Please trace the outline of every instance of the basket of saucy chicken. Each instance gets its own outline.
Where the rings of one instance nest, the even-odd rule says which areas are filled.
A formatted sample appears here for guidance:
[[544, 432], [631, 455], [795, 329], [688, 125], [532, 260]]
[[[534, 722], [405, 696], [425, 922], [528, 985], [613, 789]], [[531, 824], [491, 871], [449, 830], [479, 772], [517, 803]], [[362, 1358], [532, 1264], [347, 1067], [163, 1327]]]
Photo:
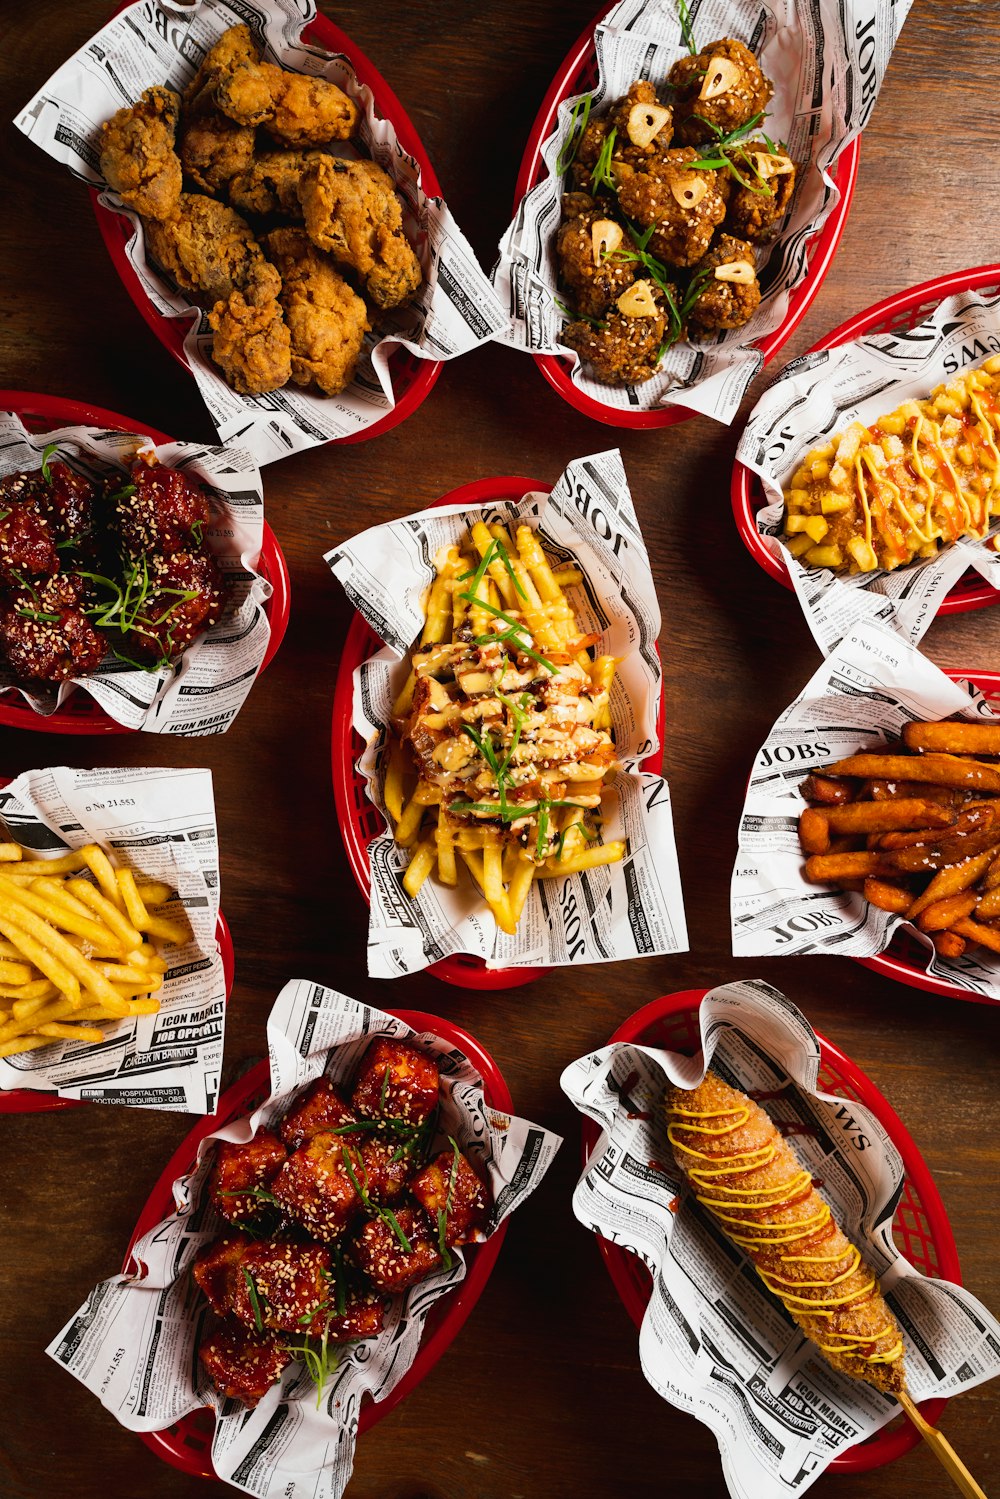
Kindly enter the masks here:
[[[508, 340], [531, 351], [546, 378], [568, 402], [600, 421], [634, 427], [667, 425], [701, 411], [728, 422], [754, 373], [780, 348], [811, 304], [835, 251], [850, 204], [858, 158], [858, 134], [839, 99], [826, 120], [794, 105], [795, 92], [812, 72], [814, 46], [851, 46], [841, 37], [813, 35], [801, 15], [795, 27], [742, 40], [735, 16], [732, 34], [705, 35], [683, 5], [650, 10], [625, 0], [599, 19], [601, 74], [591, 25], [568, 56], [539, 112], [524, 156], [516, 191], [517, 216], [503, 241], [494, 281], [514, 313]], [[780, 57], [785, 59], [769, 77], [769, 56]], [[736, 391], [718, 392], [725, 376]]]
[[[231, 723], [256, 675], [272, 659], [287, 626], [290, 586], [284, 558], [264, 518], [258, 470], [246, 455], [179, 443], [110, 412], [54, 397], [0, 391], [6, 438], [0, 484], [0, 723], [58, 733], [117, 733], [150, 726], [166, 732], [221, 732]], [[236, 693], [226, 682], [228, 649], [205, 656], [200, 643], [238, 618], [246, 627], [241, 667], [255, 666]]]

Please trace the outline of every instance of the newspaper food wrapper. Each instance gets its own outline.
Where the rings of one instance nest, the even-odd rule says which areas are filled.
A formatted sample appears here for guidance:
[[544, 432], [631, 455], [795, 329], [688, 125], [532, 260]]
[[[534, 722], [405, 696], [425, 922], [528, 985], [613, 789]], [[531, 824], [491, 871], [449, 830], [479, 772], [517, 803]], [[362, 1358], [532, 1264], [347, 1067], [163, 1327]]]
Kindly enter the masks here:
[[604, 841], [628, 838], [625, 861], [533, 883], [515, 935], [503, 934], [478, 890], [464, 876], [454, 889], [428, 877], [414, 900], [402, 888], [408, 853], [397, 847], [388, 826], [370, 844], [369, 974], [383, 979], [413, 972], [454, 953], [473, 953], [492, 967], [603, 962], [688, 949], [668, 785], [662, 778], [639, 769], [642, 761], [658, 750], [657, 711], [663, 676], [655, 647], [661, 619], [650, 567], [618, 450], [571, 462], [550, 493], [533, 493], [481, 507], [441, 506], [367, 531], [329, 552], [327, 560], [357, 609], [387, 645], [354, 672], [354, 726], [367, 748], [356, 766], [378, 811], [385, 817], [384, 783], [392, 737], [386, 726], [408, 670], [401, 662], [424, 628], [426, 594], [434, 576], [433, 560], [439, 548], [461, 541], [475, 521], [528, 524], [537, 530], [553, 567], [576, 566], [584, 573], [584, 583], [564, 590], [582, 630], [600, 634], [596, 652], [619, 658], [609, 702], [620, 769], [608, 776], [602, 808]]
[[755, 760], [740, 824], [739, 847], [731, 884], [732, 948], [735, 956], [829, 953], [864, 959], [883, 952], [900, 929], [912, 939], [909, 956], [932, 976], [968, 992], [968, 997], [1000, 1004], [1000, 956], [980, 947], [953, 960], [940, 957], [928, 936], [901, 916], [869, 905], [862, 894], [808, 883], [797, 828], [799, 815], [808, 805], [801, 790], [806, 774], [856, 752], [876, 752], [887, 739], [897, 739], [906, 723], [955, 717], [975, 722], [997, 722], [997, 716], [979, 691], [969, 681], [954, 682], [908, 643], [878, 625], [862, 625], [836, 649], [777, 720]]
[[[547, 173], [522, 200], [501, 244], [492, 279], [510, 320], [497, 338], [533, 353], [560, 354], [572, 360], [572, 382], [585, 395], [614, 411], [652, 410], [677, 404], [729, 424], [764, 360], [754, 341], [777, 331], [787, 315], [790, 295], [806, 274], [811, 243], [840, 199], [829, 169], [867, 123], [911, 1], [873, 6], [866, 0], [821, 0], [808, 4], [783, 0], [764, 6], [756, 0], [688, 0], [692, 31], [699, 46], [731, 35], [753, 50], [775, 91], [762, 127], [772, 139], [785, 142], [800, 168], [792, 208], [759, 270], [762, 303], [746, 326], [697, 343], [679, 342], [666, 352], [656, 376], [631, 388], [603, 385], [559, 339], [566, 319], [557, 306], [560, 294], [556, 244], [563, 180], [555, 165], [569, 137], [574, 106], [584, 95], [570, 96], [558, 108], [558, 125], [541, 150]], [[591, 119], [601, 114], [640, 77], [662, 86], [673, 63], [686, 54], [676, 0], [621, 0], [596, 27], [594, 39], [599, 78], [592, 92]]]
[[105, 1040], [93, 1044], [59, 1040], [44, 1048], [0, 1059], [0, 1090], [33, 1089], [67, 1098], [201, 1114], [215, 1112], [223, 1050], [226, 986], [216, 935], [220, 893], [218, 841], [211, 771], [199, 769], [125, 768], [78, 769], [59, 767], [24, 772], [0, 791], [0, 813], [11, 837], [40, 859], [99, 842], [118, 867], [167, 883], [175, 890], [192, 935], [184, 945], [164, 947], [168, 970], [158, 994], [160, 1012], [101, 1024]]
[[[263, 605], [271, 597], [271, 585], [258, 571], [263, 531], [263, 496], [259, 470], [248, 452], [236, 445], [225, 449], [194, 443], [160, 443], [154, 450], [162, 465], [181, 469], [208, 491], [214, 514], [202, 533], [229, 585], [229, 599], [223, 617], [190, 645], [176, 665], [145, 672], [110, 655], [95, 672], [58, 684], [23, 687], [8, 667], [0, 665], [0, 690], [17, 690], [43, 718], [52, 715], [78, 687], [86, 690], [113, 720], [133, 730], [194, 736], [223, 733], [229, 728], [257, 677], [270, 640], [270, 626]], [[40, 467], [45, 446], [58, 443], [58, 458], [100, 490], [107, 479], [119, 485], [129, 482], [128, 465], [138, 452], [154, 449], [152, 441], [140, 433], [85, 426], [67, 426], [40, 433], [28, 432], [17, 415], [0, 411], [0, 476]]]
[[199, 1144], [197, 1163], [172, 1185], [176, 1211], [136, 1243], [131, 1258], [141, 1269], [102, 1282], [46, 1351], [91, 1390], [125, 1427], [134, 1431], [158, 1431], [207, 1404], [218, 1412], [211, 1459], [218, 1475], [238, 1489], [265, 1499], [339, 1499], [350, 1478], [362, 1400], [386, 1398], [414, 1363], [429, 1312], [466, 1276], [465, 1249], [453, 1249], [451, 1270], [439, 1270], [391, 1300], [379, 1338], [346, 1346], [317, 1408], [317, 1390], [299, 1362], [294, 1362], [253, 1412], [218, 1394], [202, 1371], [195, 1352], [204, 1334], [207, 1307], [187, 1273], [196, 1255], [226, 1227], [210, 1206], [206, 1189], [217, 1139], [243, 1143], [281, 1116], [300, 1086], [325, 1074], [335, 1083], [347, 1082], [371, 1041], [382, 1035], [412, 1040], [436, 1059], [441, 1073], [442, 1106], [438, 1150], [450, 1133], [486, 1176], [494, 1200], [487, 1238], [518, 1208], [542, 1180], [561, 1142], [560, 1137], [487, 1104], [480, 1074], [458, 1048], [429, 1032], [416, 1034], [400, 1020], [305, 980], [293, 980], [282, 989], [269, 1016], [270, 1093], [250, 1116], [229, 1121]]
[[954, 583], [971, 567], [1000, 591], [1000, 557], [989, 540], [1000, 535], [999, 517], [984, 540], [964, 538], [940, 549], [936, 556], [891, 570], [849, 575], [804, 566], [782, 543], [784, 501], [782, 491], [809, 450], [824, 445], [855, 420], [870, 425], [905, 401], [927, 397], [933, 389], [1000, 352], [1000, 296], [967, 291], [946, 299], [918, 326], [895, 328], [808, 355], [788, 365], [763, 395], [748, 422], [737, 451], [738, 460], [760, 477], [769, 503], [756, 516], [757, 532], [773, 556], [787, 569], [807, 621], [820, 649], [828, 655], [852, 629], [866, 621], [879, 621], [915, 645], [922, 638]]
[[[398, 365], [394, 389], [391, 355], [400, 348], [421, 360], [443, 361], [466, 352], [492, 337], [504, 318], [488, 280], [443, 199], [427, 196], [420, 184], [420, 167], [399, 143], [393, 122], [380, 114], [370, 86], [360, 83], [347, 56], [331, 55], [300, 38], [317, 13], [313, 0], [201, 0], [190, 6], [175, 0], [140, 0], [121, 11], [53, 75], [17, 117], [14, 124], [46, 152], [99, 192], [104, 207], [131, 220], [133, 228], [125, 253], [152, 308], [164, 317], [192, 320], [184, 338], [184, 355], [223, 443], [237, 438], [263, 464], [323, 443], [363, 432], [393, 409], [402, 390]], [[266, 59], [296, 72], [322, 77], [336, 84], [360, 106], [356, 151], [343, 141], [330, 144], [331, 155], [368, 155], [393, 178], [404, 205], [404, 227], [421, 260], [425, 282], [413, 305], [381, 316], [383, 335], [370, 334], [354, 382], [337, 397], [309, 394], [293, 385], [259, 396], [243, 396], [231, 388], [209, 356], [212, 339], [208, 318], [147, 258], [141, 221], [104, 182], [100, 169], [99, 128], [119, 109], [135, 103], [147, 87], [164, 84], [183, 93], [206, 53], [230, 26], [247, 24]]]
[[696, 1087], [710, 1065], [728, 1084], [765, 1095], [767, 1112], [791, 1134], [795, 1152], [815, 1177], [841, 1226], [880, 1278], [882, 1290], [903, 1331], [908, 1389], [916, 1401], [972, 1388], [1000, 1372], [1000, 1325], [975, 1298], [957, 1285], [923, 1276], [900, 1254], [892, 1239], [892, 1218], [904, 1187], [904, 1166], [886, 1130], [864, 1105], [820, 1090], [820, 1045], [804, 1016], [777, 990], [755, 981], [732, 983], [712, 990], [699, 1007], [702, 1052], [694, 1057], [634, 1044], [616, 1043], [570, 1064], [560, 1079], [565, 1094], [603, 1131], [574, 1194], [574, 1213], [587, 1228], [637, 1255], [651, 1271], [654, 1287], [639, 1335], [639, 1358], [646, 1378], [663, 1398], [708, 1425], [719, 1443], [725, 1480], [734, 1499], [772, 1499], [804, 1492], [837, 1455], [901, 1414], [896, 1400], [831, 1368], [708, 1213], [697, 1204], [673, 1161], [663, 1107], [666, 1086]]

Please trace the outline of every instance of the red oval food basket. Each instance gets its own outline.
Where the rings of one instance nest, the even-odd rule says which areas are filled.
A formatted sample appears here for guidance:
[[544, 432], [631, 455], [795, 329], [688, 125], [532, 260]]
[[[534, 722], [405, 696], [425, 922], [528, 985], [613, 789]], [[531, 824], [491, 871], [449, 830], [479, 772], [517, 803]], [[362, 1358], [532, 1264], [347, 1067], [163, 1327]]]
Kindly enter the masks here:
[[[66, 1099], [51, 1093], [28, 1089], [0, 1090], [0, 1114], [48, 1112], [86, 1106], [87, 1100]], [[215, 933], [223, 966], [225, 997], [227, 1004], [231, 995], [234, 979], [235, 961], [232, 937], [224, 915], [220, 910], [218, 915]]]
[[[377, 1402], [366, 1398], [361, 1408], [358, 1429], [360, 1435], [375, 1425], [423, 1381], [459, 1332], [480, 1297], [496, 1261], [508, 1227], [506, 1220], [486, 1242], [465, 1246], [467, 1274], [454, 1290], [437, 1300], [429, 1314], [414, 1363], [386, 1398]], [[224, 1124], [249, 1113], [269, 1094], [269, 1063], [262, 1061], [221, 1096], [216, 1116], [202, 1120], [186, 1138], [165, 1167], [136, 1224], [123, 1262], [123, 1273], [132, 1274], [137, 1267], [131, 1252], [139, 1239], [174, 1210], [172, 1183], [193, 1168], [200, 1142]], [[143, 1442], [162, 1459], [194, 1477], [217, 1478], [210, 1456], [216, 1418], [212, 1407], [202, 1407], [163, 1431], [138, 1434]], [[512, 1112], [512, 1101], [506, 1082], [494, 1058], [467, 1032], [448, 1020], [419, 1011], [396, 1009], [386, 1011], [419, 1032], [432, 1032], [462, 1052], [482, 1075], [486, 1103], [504, 1113]]]
[[[30, 392], [0, 390], [0, 409], [15, 413], [28, 431], [38, 434], [58, 426], [75, 425], [100, 427], [146, 435], [156, 445], [175, 440], [156, 429], [106, 409], [81, 402]], [[87, 692], [78, 688], [64, 705], [48, 716], [37, 713], [15, 688], [0, 690], [0, 724], [39, 732], [87, 735], [137, 733], [111, 718]], [[284, 637], [290, 613], [290, 580], [287, 564], [274, 533], [265, 520], [258, 569], [273, 589], [264, 609], [270, 625], [270, 639], [259, 671], [263, 672], [274, 657]]]
[[[944, 298], [971, 289], [991, 297], [1000, 291], [1000, 265], [994, 264], [956, 272], [920, 284], [875, 304], [824, 336], [811, 346], [806, 355], [833, 348], [868, 334], [911, 329], [925, 319]], [[790, 590], [793, 586], [784, 560], [773, 557], [757, 531], [756, 514], [767, 502], [759, 477], [737, 460], [733, 467], [731, 483], [731, 503], [738, 531], [751, 556], [769, 575]], [[1000, 602], [1000, 593], [970, 569], [953, 586], [940, 606], [940, 614], [959, 613], [988, 606]]]
[[[901, 1195], [893, 1221], [893, 1236], [902, 1253], [923, 1274], [962, 1284], [959, 1259], [947, 1215], [927, 1165], [901, 1120], [871, 1080], [831, 1042], [819, 1034], [821, 1057], [818, 1085], [825, 1092], [854, 1100], [868, 1107], [887, 1131], [905, 1166]], [[627, 1018], [611, 1037], [609, 1042], [632, 1042], [693, 1055], [701, 1050], [698, 1009], [708, 990], [684, 990], [655, 1000]], [[920, 1443], [920, 1434], [901, 1412], [899, 1418], [865, 1441], [836, 1456], [829, 1465], [830, 1473], [862, 1473], [889, 1463]], [[597, 1244], [615, 1288], [637, 1328], [641, 1325], [653, 1288], [650, 1273], [638, 1257], [598, 1235]], [[586, 1168], [602, 1133], [594, 1120], [582, 1120], [582, 1157]], [[936, 1398], [919, 1405], [927, 1421], [936, 1422], [948, 1401]]]
[[[806, 273], [791, 292], [785, 318], [776, 330], [756, 342], [766, 365], [778, 352], [807, 313], [827, 273], [845, 227], [858, 172], [860, 141], [857, 137], [846, 146], [830, 171], [840, 196], [821, 230], [808, 241]], [[515, 191], [513, 211], [516, 215], [522, 199], [547, 171], [540, 151], [556, 126], [558, 107], [564, 100], [597, 86], [598, 72], [593, 30], [614, 6], [608, 4], [589, 23], [567, 55], [552, 82], [534, 121], [520, 166]], [[697, 416], [695, 411], [676, 405], [649, 411], [625, 411], [602, 404], [576, 387], [571, 378], [568, 358], [556, 355], [532, 354], [542, 374], [562, 398], [585, 415], [609, 425], [635, 429], [665, 427]]]
[[[345, 56], [362, 84], [370, 88], [380, 115], [393, 123], [400, 145], [420, 165], [422, 190], [429, 198], [442, 196], [438, 179], [416, 130], [393, 91], [358, 46], [328, 17], [319, 12], [303, 32], [302, 41], [327, 51]], [[192, 319], [184, 316], [169, 317], [159, 312], [147, 295], [126, 251], [134, 230], [130, 219], [102, 205], [97, 188], [89, 189], [98, 226], [114, 266], [131, 300], [158, 340], [187, 373], [192, 373], [184, 352], [184, 340]], [[441, 373], [441, 361], [418, 358], [400, 346], [392, 353], [389, 364], [396, 401], [391, 411], [367, 428], [332, 441], [355, 444], [377, 436], [401, 423], [424, 401]], [[124, 0], [114, 13], [125, 8], [131, 0]]]
[[[366, 746], [353, 727], [353, 678], [355, 669], [382, 647], [382, 641], [356, 611], [345, 640], [335, 688], [331, 740], [333, 786], [339, 826], [352, 873], [364, 899], [370, 903], [369, 844], [384, 830], [384, 818], [367, 796], [366, 783], [355, 764]], [[427, 972], [457, 987], [490, 990], [519, 987], [534, 981], [546, 970], [538, 967], [487, 968], [483, 960], [469, 954], [455, 954], [428, 966]], [[551, 492], [552, 484], [514, 475], [470, 482], [439, 498], [434, 507], [458, 504], [474, 507], [508, 499], [518, 499], [530, 491]], [[660, 750], [642, 763], [642, 770], [660, 773], [665, 719], [665, 699], [662, 684], [656, 724]]]

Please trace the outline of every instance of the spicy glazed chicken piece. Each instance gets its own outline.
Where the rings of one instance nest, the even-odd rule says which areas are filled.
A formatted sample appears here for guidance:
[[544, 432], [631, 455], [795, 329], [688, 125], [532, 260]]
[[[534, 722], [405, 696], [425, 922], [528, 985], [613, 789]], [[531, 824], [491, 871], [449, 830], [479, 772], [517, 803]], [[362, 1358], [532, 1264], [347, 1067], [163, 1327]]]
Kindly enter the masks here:
[[360, 1208], [363, 1166], [359, 1153], [340, 1136], [318, 1134], [307, 1143], [294, 1151], [273, 1181], [272, 1190], [280, 1205], [290, 1218], [323, 1243], [333, 1242], [343, 1235]]
[[100, 138], [100, 169], [109, 186], [118, 193], [124, 204], [149, 219], [169, 218], [175, 212], [182, 188], [181, 164], [175, 149], [175, 139], [180, 107], [180, 97], [168, 88], [155, 86], [146, 90], [135, 105], [119, 110], [102, 128]]
[[689, 317], [690, 330], [694, 334], [742, 327], [747, 323], [760, 304], [761, 295], [756, 273], [754, 252], [751, 244], [723, 233], [694, 269], [695, 277], [707, 272], [704, 288], [693, 304]]
[[697, 170], [690, 165], [700, 157], [693, 147], [666, 151], [653, 160], [647, 171], [630, 176], [621, 186], [619, 200], [622, 210], [644, 229], [655, 226], [648, 244], [649, 252], [668, 265], [685, 266], [693, 264], [707, 251], [714, 232], [725, 216], [726, 204], [719, 186], [720, 174], [713, 169]]
[[390, 1203], [401, 1197], [414, 1170], [414, 1161], [404, 1144], [397, 1142], [391, 1134], [386, 1140], [371, 1135], [358, 1137], [364, 1142], [359, 1145], [363, 1175], [361, 1179], [367, 1194], [372, 1201], [379, 1203]]
[[[73, 470], [63, 460], [51, 459], [48, 465], [49, 477], [46, 481], [40, 469], [34, 477], [36, 482], [30, 486], [33, 500], [37, 508], [52, 524], [60, 540], [82, 540], [93, 528], [94, 489], [90, 481]], [[0, 509], [7, 509], [6, 481], [0, 481]]]
[[199, 1251], [192, 1267], [193, 1279], [218, 1315], [227, 1316], [231, 1313], [240, 1265], [244, 1255], [255, 1242], [249, 1235], [238, 1231], [231, 1231]]
[[291, 338], [278, 297], [281, 289], [280, 276], [274, 267], [263, 261], [255, 267], [244, 288], [233, 290], [226, 300], [217, 302], [208, 318], [214, 335], [211, 354], [232, 387], [243, 394], [260, 394], [283, 387], [291, 377]]
[[383, 1330], [387, 1298], [370, 1288], [365, 1287], [359, 1277], [345, 1277], [343, 1297], [344, 1311], [337, 1311], [341, 1295], [339, 1281], [336, 1287], [331, 1287], [330, 1306], [325, 1314], [329, 1319], [326, 1326], [328, 1340], [337, 1343], [345, 1343], [377, 1336]]
[[326, 396], [340, 394], [353, 380], [370, 326], [365, 302], [351, 288], [326, 257], [316, 250], [303, 230], [288, 228], [273, 231], [265, 240], [266, 249], [283, 279], [279, 299], [291, 340], [291, 380], [302, 387], [315, 383]]
[[751, 141], [731, 148], [724, 154], [732, 160], [736, 170], [748, 185], [744, 185], [733, 178], [729, 196], [725, 226], [734, 236], [756, 243], [765, 242], [773, 236], [790, 207], [795, 190], [796, 166], [786, 154], [780, 151], [772, 152], [764, 141]]
[[627, 231], [607, 216], [604, 210], [583, 193], [565, 194], [562, 201], [564, 220], [558, 232], [556, 248], [561, 281], [571, 296], [577, 311], [586, 317], [599, 318], [634, 281], [637, 260], [627, 260], [628, 253], [635, 255], [634, 243]]
[[222, 1142], [217, 1146], [215, 1163], [209, 1183], [209, 1195], [218, 1212], [232, 1223], [253, 1223], [267, 1216], [271, 1205], [254, 1194], [265, 1189], [287, 1160], [287, 1149], [276, 1136], [265, 1130], [260, 1130], [253, 1139], [244, 1144]]
[[85, 612], [85, 580], [72, 573], [52, 575], [36, 585], [10, 592], [0, 605], [0, 657], [5, 659], [17, 677], [24, 680], [59, 682], [97, 669], [107, 654], [105, 643], [95, 630]]
[[138, 457], [131, 465], [129, 479], [109, 496], [116, 526], [124, 553], [135, 562], [152, 552], [169, 555], [177, 551], [200, 547], [204, 538], [204, 528], [211, 518], [211, 505], [200, 486], [183, 472]]
[[723, 38], [705, 47], [695, 56], [685, 56], [673, 64], [667, 79], [676, 92], [674, 111], [677, 139], [685, 144], [711, 141], [744, 125], [766, 109], [773, 93], [773, 86], [763, 74], [755, 56], [744, 44], [733, 38]]
[[356, 1122], [356, 1117], [336, 1090], [328, 1077], [322, 1076], [313, 1082], [285, 1115], [278, 1128], [278, 1133], [288, 1150], [294, 1151], [320, 1133], [327, 1133]]
[[313, 151], [275, 150], [257, 154], [248, 169], [233, 178], [229, 184], [228, 193], [230, 204], [241, 212], [265, 215], [279, 212], [301, 222], [302, 210], [298, 192], [298, 182], [303, 172], [321, 153]]
[[606, 384], [624, 386], [640, 383], [653, 377], [658, 369], [661, 348], [668, 326], [668, 313], [648, 282], [639, 282], [636, 287], [645, 289], [650, 301], [651, 311], [642, 315], [628, 315], [614, 305], [600, 326], [581, 321], [567, 324], [560, 335], [561, 342], [575, 351], [590, 364], [595, 378]]
[[35, 577], [57, 573], [60, 563], [57, 547], [58, 533], [51, 519], [44, 514], [42, 508], [43, 499], [38, 474], [12, 474], [0, 483], [0, 581], [13, 587], [27, 576]]
[[238, 1320], [257, 1329], [292, 1332], [307, 1336], [320, 1335], [325, 1324], [331, 1289], [331, 1263], [329, 1251], [318, 1245], [269, 1240], [251, 1243], [241, 1256], [234, 1279], [231, 1312]]
[[207, 53], [184, 95], [185, 105], [192, 106], [211, 102], [236, 122], [244, 126], [255, 126], [263, 122], [271, 109], [271, 90], [269, 81], [260, 68], [258, 52], [247, 25], [236, 25], [228, 29]]
[[409, 1043], [389, 1037], [380, 1037], [371, 1043], [360, 1064], [351, 1097], [351, 1103], [361, 1117], [372, 1119], [396, 1119], [415, 1125], [423, 1124], [430, 1118], [438, 1104], [440, 1080], [437, 1065], [433, 1059]]
[[408, 1207], [402, 1207], [395, 1211], [395, 1220], [409, 1247], [404, 1247], [391, 1225], [380, 1217], [367, 1221], [353, 1241], [351, 1252], [358, 1267], [377, 1288], [390, 1293], [401, 1291], [423, 1279], [441, 1264], [442, 1258], [422, 1211]]
[[331, 141], [349, 139], [356, 129], [359, 115], [359, 108], [339, 87], [325, 79], [311, 74], [300, 74], [268, 64], [261, 64], [271, 90], [271, 105], [265, 122], [268, 133], [280, 144], [297, 148], [321, 145]]
[[275, 1335], [262, 1334], [234, 1324], [220, 1324], [203, 1342], [199, 1349], [200, 1362], [217, 1390], [226, 1397], [238, 1400], [252, 1410], [267, 1392], [280, 1378], [283, 1371], [291, 1361], [292, 1356]]
[[433, 1159], [412, 1179], [410, 1190], [433, 1223], [443, 1223], [443, 1242], [450, 1248], [473, 1241], [485, 1229], [488, 1221], [490, 1201], [489, 1191], [466, 1156], [458, 1150], [445, 1150]]
[[143, 559], [144, 577], [149, 579], [140, 609], [131, 627], [123, 633], [122, 652], [126, 659], [134, 656], [152, 664], [175, 660], [202, 634], [221, 619], [225, 609], [227, 592], [225, 581], [211, 553], [180, 551], [166, 557], [156, 554]]
[[321, 155], [308, 166], [299, 179], [298, 191], [309, 236], [319, 249], [327, 250], [336, 260], [354, 268], [365, 282], [367, 291], [380, 308], [389, 309], [403, 304], [415, 294], [422, 282], [421, 266], [403, 231], [401, 205], [390, 176], [370, 160], [344, 160]]
[[246, 173], [252, 166], [255, 137], [254, 129], [236, 122], [206, 101], [185, 108], [179, 138], [178, 149], [185, 174], [203, 191], [214, 196], [224, 193], [231, 180], [240, 174]]
[[[229, 298], [235, 290], [245, 290], [262, 274], [263, 254], [247, 222], [230, 207], [200, 194], [181, 194], [176, 216], [165, 222], [145, 221], [147, 250], [158, 265], [173, 277], [179, 287], [192, 294], [194, 300], [209, 308], [219, 301]], [[277, 286], [271, 283], [274, 296]]]

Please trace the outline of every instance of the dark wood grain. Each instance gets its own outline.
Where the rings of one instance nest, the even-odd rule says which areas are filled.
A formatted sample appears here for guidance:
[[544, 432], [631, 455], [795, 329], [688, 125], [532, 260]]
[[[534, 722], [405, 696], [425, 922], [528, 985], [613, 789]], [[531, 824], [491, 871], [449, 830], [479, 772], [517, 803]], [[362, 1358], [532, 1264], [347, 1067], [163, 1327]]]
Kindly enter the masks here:
[[[288, 459], [266, 471], [267, 512], [292, 567], [293, 613], [285, 645], [227, 737], [198, 741], [139, 736], [90, 741], [0, 730], [0, 773], [56, 762], [210, 765], [215, 775], [223, 864], [223, 901], [236, 941], [237, 975], [226, 1040], [226, 1081], [264, 1052], [264, 1021], [277, 989], [290, 976], [312, 977], [373, 1003], [440, 1011], [475, 1032], [502, 1064], [519, 1111], [563, 1133], [567, 1141], [544, 1187], [515, 1219], [492, 1281], [459, 1340], [415, 1394], [359, 1443], [353, 1499], [545, 1499], [549, 1496], [725, 1495], [715, 1443], [705, 1428], [662, 1403], [639, 1373], [635, 1332], [568, 1202], [579, 1167], [578, 1121], [557, 1088], [561, 1065], [604, 1040], [624, 1017], [657, 994], [752, 974], [774, 982], [875, 1079], [906, 1122], [935, 1174], [958, 1241], [966, 1284], [997, 1310], [997, 1015], [989, 1007], [945, 1001], [894, 985], [847, 960], [733, 961], [727, 897], [747, 765], [772, 721], [819, 662], [796, 602], [753, 564], [732, 526], [727, 487], [740, 421], [729, 431], [702, 419], [659, 432], [625, 433], [591, 423], [555, 398], [526, 356], [492, 346], [446, 368], [429, 400], [405, 425], [373, 443], [323, 449]], [[330, 788], [328, 720], [348, 610], [320, 555], [360, 526], [404, 513], [475, 477], [516, 471], [552, 481], [571, 456], [621, 446], [661, 593], [667, 704], [666, 770], [672, 789], [691, 940], [687, 956], [547, 973], [536, 985], [502, 994], [465, 993], [420, 976], [390, 984], [365, 977], [365, 914], [340, 845]], [[95, 1281], [115, 1271], [147, 1193], [192, 1121], [139, 1110], [93, 1108], [0, 1120], [0, 1495], [185, 1499], [221, 1491], [166, 1467], [41, 1352]], [[998, 7], [961, 0], [916, 0], [863, 144], [859, 186], [839, 253], [816, 304], [780, 358], [788, 359], [856, 311], [903, 287], [993, 257], [1000, 191], [995, 165], [995, 100], [1000, 91]], [[82, 187], [7, 125], [0, 239], [2, 385], [90, 400], [188, 439], [212, 436], [194, 385], [158, 345], [114, 276]], [[522, 145], [551, 76], [588, 17], [592, 0], [482, 0], [476, 5], [344, 3], [331, 13], [390, 81], [423, 137], [452, 207], [486, 267], [508, 219]], [[2, 74], [8, 115], [104, 21], [109, 0], [3, 2]], [[948, 1484], [931, 1455], [921, 1450], [873, 1476], [820, 1479], [813, 1492], [831, 1499], [938, 1499]], [[985, 1484], [991, 1481], [1000, 1430], [996, 1385], [953, 1401], [943, 1428]], [[943, 667], [997, 667], [1000, 609], [935, 621], [924, 648]]]

